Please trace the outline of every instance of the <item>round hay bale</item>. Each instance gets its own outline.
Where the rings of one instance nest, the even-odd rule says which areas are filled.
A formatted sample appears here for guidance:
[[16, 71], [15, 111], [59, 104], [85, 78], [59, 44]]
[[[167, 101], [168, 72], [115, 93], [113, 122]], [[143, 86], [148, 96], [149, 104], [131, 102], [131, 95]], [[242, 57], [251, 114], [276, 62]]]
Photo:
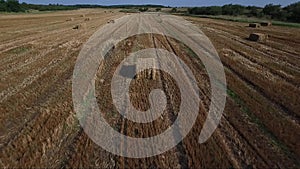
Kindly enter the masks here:
[[268, 39], [268, 35], [260, 33], [252, 33], [251, 35], [250, 33], [249, 40], [257, 42], [263, 42], [267, 40]]
[[69, 18], [65, 21], [74, 21], [74, 18]]
[[72, 28], [74, 29], [79, 29], [79, 25], [77, 25]]
[[92, 19], [90, 18], [85, 18], [85, 21], [90, 21]]
[[81, 14], [80, 17], [85, 17], [85, 14]]
[[86, 27], [87, 27], [85, 23], [81, 23], [83, 24], [79, 24], [73, 27], [73, 29], [86, 29]]
[[250, 22], [249, 27], [254, 28], [259, 28], [261, 26], [257, 23], [251, 23]]
[[115, 23], [115, 21], [113, 20], [109, 20], [108, 23]]

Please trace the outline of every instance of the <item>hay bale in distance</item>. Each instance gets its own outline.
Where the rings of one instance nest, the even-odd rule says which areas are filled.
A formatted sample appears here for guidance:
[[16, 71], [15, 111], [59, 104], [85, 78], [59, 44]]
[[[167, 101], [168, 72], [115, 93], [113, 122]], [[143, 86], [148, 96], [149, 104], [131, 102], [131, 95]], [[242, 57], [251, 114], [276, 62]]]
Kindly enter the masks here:
[[81, 14], [83, 15], [80, 15], [80, 17], [85, 17], [85, 14]]
[[271, 26], [273, 24], [270, 22], [261, 22], [260, 25], [263, 26]]
[[79, 24], [73, 27], [73, 29], [86, 29], [86, 24], [84, 23], [80, 24]]
[[251, 35], [250, 33], [249, 40], [257, 42], [263, 42], [267, 40], [268, 39], [268, 35], [260, 33], [252, 33]]
[[65, 21], [74, 21], [74, 18], [69, 18]]
[[85, 18], [85, 21], [90, 21], [92, 19], [90, 18]]
[[251, 23], [250, 22], [249, 27], [254, 28], [259, 28], [261, 26], [257, 23]]
[[115, 23], [115, 21], [113, 20], [109, 20], [108, 23]]

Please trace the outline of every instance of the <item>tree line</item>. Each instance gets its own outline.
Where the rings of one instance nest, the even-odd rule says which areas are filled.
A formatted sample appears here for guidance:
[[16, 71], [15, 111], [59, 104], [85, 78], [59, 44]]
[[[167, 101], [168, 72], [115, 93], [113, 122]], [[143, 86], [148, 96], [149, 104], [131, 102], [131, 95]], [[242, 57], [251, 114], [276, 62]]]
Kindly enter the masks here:
[[299, 2], [291, 4], [285, 7], [283, 7], [280, 5], [269, 4], [262, 8], [261, 7], [236, 5], [232, 4], [221, 6], [199, 7], [189, 8], [188, 10], [188, 14], [199, 15], [224, 15], [239, 16], [243, 15], [244, 16], [262, 18], [272, 19], [276, 20], [285, 21], [296, 22], [300, 23], [300, 2]]
[[[245, 6], [232, 4], [221, 6], [198, 7], [188, 8], [187, 14], [198, 15], [226, 15], [239, 16], [243, 15], [244, 16], [262, 18], [273, 19], [283, 21], [297, 22], [300, 23], [300, 1], [284, 7], [280, 5], [269, 4], [262, 8], [254, 6]], [[164, 8], [164, 6], [158, 5], [117, 5], [111, 6], [91, 5], [87, 4], [87, 5], [81, 4], [83, 5], [65, 5], [57, 4], [41, 5], [33, 4], [21, 3], [17, 0], [0, 0], [0, 12], [24, 12], [30, 10], [48, 11], [59, 10], [73, 10], [81, 8], [139, 8], [140, 11], [146, 11], [150, 8]], [[176, 12], [176, 8], [172, 8], [172, 12]]]
[[17, 0], [0, 0], [0, 11], [3, 12], [25, 12], [29, 10], [49, 11], [54, 10], [68, 10], [77, 9], [80, 7], [73, 6], [69, 6], [57, 4], [41, 5], [30, 4], [24, 3], [19, 3], [19, 1]]
[[153, 8], [162, 8], [165, 6], [159, 5], [150, 5], [152, 4], [146, 5], [114, 5], [110, 6], [96, 5], [87, 4], [69, 5], [53, 4], [43, 5], [33, 4], [21, 3], [20, 4], [18, 0], [0, 0], [0, 12], [25, 12], [29, 10], [47, 11], [66, 10], [73, 10], [83, 8], [146, 8], [144, 9]]

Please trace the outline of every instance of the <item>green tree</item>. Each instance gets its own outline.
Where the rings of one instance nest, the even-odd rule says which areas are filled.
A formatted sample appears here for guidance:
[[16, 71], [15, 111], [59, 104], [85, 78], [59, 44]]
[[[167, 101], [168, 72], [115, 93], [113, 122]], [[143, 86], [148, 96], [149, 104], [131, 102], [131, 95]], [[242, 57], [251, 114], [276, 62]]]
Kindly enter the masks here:
[[208, 7], [206, 8], [207, 12], [206, 14], [209, 15], [221, 15], [222, 13], [222, 8], [217, 6], [211, 6], [213, 7]]
[[145, 12], [148, 11], [148, 8], [146, 7], [141, 7], [143, 8], [139, 8], [140, 13], [141, 12]]
[[269, 16], [273, 19], [276, 19], [281, 18], [282, 13], [281, 12], [281, 5], [277, 5], [269, 4], [265, 6], [263, 10], [263, 12], [264, 14]]
[[7, 4], [8, 12], [20, 12], [24, 11], [21, 7], [21, 5], [20, 5], [18, 0], [7, 0], [6, 2]]
[[171, 13], [176, 13], [177, 12], [177, 8], [172, 8]]
[[250, 17], [259, 17], [257, 18], [263, 17], [262, 8], [261, 8], [254, 6], [247, 6], [246, 8], [248, 11], [246, 13], [247, 16]]
[[244, 12], [246, 8], [244, 6], [238, 5], [228, 4], [230, 5], [226, 5], [222, 6], [222, 14], [225, 15], [232, 15], [236, 16], [244, 14]]
[[7, 7], [7, 5], [5, 1], [4, 0], [0, 0], [0, 11], [5, 12], [8, 10]]
[[284, 8], [283, 10], [286, 11], [287, 19], [289, 21], [296, 22], [300, 23], [300, 2], [299, 2], [292, 4]]
[[188, 9], [188, 13], [196, 15], [221, 15], [222, 13], [222, 8], [217, 6], [213, 6], [209, 7], [200, 7], [190, 8]]

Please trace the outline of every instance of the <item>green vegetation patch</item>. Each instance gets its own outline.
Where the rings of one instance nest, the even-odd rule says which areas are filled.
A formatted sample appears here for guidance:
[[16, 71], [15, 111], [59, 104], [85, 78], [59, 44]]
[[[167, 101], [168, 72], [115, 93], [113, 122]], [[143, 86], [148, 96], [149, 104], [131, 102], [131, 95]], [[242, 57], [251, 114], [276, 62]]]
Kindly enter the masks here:
[[20, 46], [22, 47], [17, 47], [12, 49], [8, 51], [8, 53], [15, 54], [21, 54], [26, 52], [30, 50], [32, 48], [28, 46]]
[[137, 13], [140, 11], [137, 9], [123, 9], [118, 12], [129, 13]]

